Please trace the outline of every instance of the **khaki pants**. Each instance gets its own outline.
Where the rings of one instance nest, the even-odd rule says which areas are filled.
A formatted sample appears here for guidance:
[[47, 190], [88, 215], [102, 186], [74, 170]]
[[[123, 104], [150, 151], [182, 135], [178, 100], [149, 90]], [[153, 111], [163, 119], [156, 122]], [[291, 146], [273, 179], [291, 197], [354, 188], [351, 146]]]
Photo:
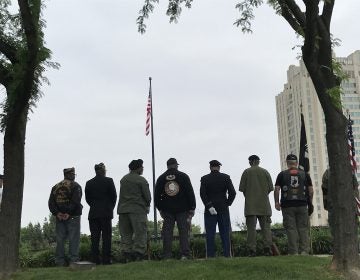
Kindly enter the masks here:
[[121, 251], [124, 253], [138, 253], [144, 255], [146, 251], [147, 237], [147, 214], [143, 213], [127, 213], [123, 214], [119, 214], [119, 228], [121, 239]]
[[271, 225], [271, 220], [270, 216], [258, 216], [252, 215], [250, 216], [246, 216], [247, 236], [247, 244], [250, 250], [255, 252], [256, 250], [256, 228], [257, 220], [259, 220], [260, 227], [261, 229], [261, 233], [263, 237], [264, 244], [264, 248], [269, 248], [270, 250], [272, 243], [272, 237], [270, 225]]
[[307, 206], [302, 206], [298, 207], [292, 207], [282, 208], [283, 222], [284, 227], [286, 230], [288, 241], [288, 254], [293, 254], [304, 253], [308, 254], [310, 250], [309, 241], [309, 218], [308, 213]]

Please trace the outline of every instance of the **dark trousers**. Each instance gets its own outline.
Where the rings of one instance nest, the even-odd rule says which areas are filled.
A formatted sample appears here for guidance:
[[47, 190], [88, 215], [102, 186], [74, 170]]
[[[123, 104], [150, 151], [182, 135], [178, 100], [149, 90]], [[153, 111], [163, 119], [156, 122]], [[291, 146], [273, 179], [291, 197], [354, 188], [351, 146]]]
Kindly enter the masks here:
[[219, 213], [216, 215], [211, 215], [210, 213], [206, 212], [204, 216], [206, 235], [206, 253], [208, 258], [215, 257], [215, 241], [216, 225], [218, 225], [220, 235], [223, 249], [223, 253], [225, 257], [230, 257], [230, 218], [228, 212], [223, 213]]
[[179, 237], [181, 254], [183, 256], [190, 257], [189, 234], [190, 228], [189, 217], [189, 213], [187, 212], [176, 213], [162, 212], [162, 218], [164, 219], [163, 224], [162, 232], [163, 244], [163, 250], [164, 258], [171, 258], [172, 254], [172, 249], [173, 233], [175, 222], [176, 221], [179, 233]]
[[112, 225], [111, 218], [96, 218], [92, 219], [89, 219], [89, 224], [91, 235], [91, 249], [92, 261], [100, 265], [100, 253], [99, 248], [100, 238], [102, 238], [102, 263], [106, 264], [110, 263], [111, 257], [111, 247], [112, 229]]

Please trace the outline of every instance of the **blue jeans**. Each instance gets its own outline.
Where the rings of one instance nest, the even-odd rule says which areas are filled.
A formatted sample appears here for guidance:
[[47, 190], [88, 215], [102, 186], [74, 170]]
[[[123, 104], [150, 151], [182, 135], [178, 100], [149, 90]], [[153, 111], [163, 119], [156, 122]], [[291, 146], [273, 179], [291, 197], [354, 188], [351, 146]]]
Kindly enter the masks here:
[[80, 216], [75, 217], [71, 217], [65, 221], [60, 221], [56, 218], [56, 254], [55, 259], [56, 265], [61, 266], [65, 265], [65, 242], [67, 238], [69, 241], [69, 252], [70, 262], [75, 262], [79, 260], [79, 255], [80, 233]]
[[230, 257], [230, 219], [229, 212], [221, 213], [216, 214], [218, 215], [211, 215], [210, 213], [206, 212], [204, 215], [206, 235], [206, 253], [208, 258], [215, 257], [215, 241], [216, 225], [218, 225], [220, 235], [222, 243], [224, 257]]

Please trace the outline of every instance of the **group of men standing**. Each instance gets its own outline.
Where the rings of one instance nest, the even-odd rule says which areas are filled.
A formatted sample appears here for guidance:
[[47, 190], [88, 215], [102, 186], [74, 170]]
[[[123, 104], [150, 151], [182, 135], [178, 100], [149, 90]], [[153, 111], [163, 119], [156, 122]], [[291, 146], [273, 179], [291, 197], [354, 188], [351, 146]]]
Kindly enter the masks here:
[[[181, 260], [190, 258], [189, 236], [192, 218], [195, 212], [196, 202], [194, 191], [189, 176], [178, 170], [179, 164], [175, 158], [170, 158], [167, 162], [167, 169], [156, 181], [154, 196], [154, 202], [163, 220], [162, 234], [164, 259], [172, 258], [173, 230], [176, 222], [179, 233]], [[147, 235], [147, 215], [150, 209], [151, 195], [148, 182], [142, 175], [144, 169], [142, 159], [130, 161], [129, 173], [121, 179], [118, 208], [121, 250], [126, 262], [143, 260], [146, 251]], [[311, 208], [312, 184], [309, 175], [297, 168], [297, 157], [289, 154], [287, 159], [288, 169], [280, 173], [276, 179], [274, 197], [276, 210], [282, 210], [284, 226], [289, 240], [289, 254], [309, 253], [309, 239], [308, 235], [309, 223], [308, 213]], [[206, 236], [206, 254], [208, 258], [215, 257], [215, 240], [216, 226], [218, 226], [222, 244], [223, 254], [226, 258], [231, 256], [230, 232], [231, 228], [229, 208], [236, 197], [236, 192], [229, 175], [219, 172], [222, 165], [217, 159], [209, 162], [210, 173], [201, 178], [200, 196], [204, 206], [204, 217]], [[106, 169], [104, 163], [94, 165], [96, 176], [87, 182], [85, 188], [85, 198], [90, 207], [88, 219], [90, 228], [92, 261], [98, 264], [111, 264], [111, 244], [113, 211], [117, 200], [116, 188], [112, 179], [106, 176]], [[260, 157], [253, 155], [248, 158], [250, 166], [242, 173], [239, 189], [245, 196], [245, 212], [247, 231], [247, 242], [250, 256], [256, 256], [256, 225], [258, 219], [264, 239], [264, 255], [271, 256], [272, 237], [270, 227], [272, 214], [269, 199], [269, 193], [274, 190], [271, 177], [267, 170], [259, 166]], [[67, 237], [69, 240], [69, 250], [70, 262], [76, 262], [79, 258], [80, 217], [82, 212], [81, 198], [82, 192], [80, 185], [75, 182], [75, 168], [65, 168], [64, 179], [52, 188], [49, 200], [49, 209], [56, 218], [56, 233], [57, 237], [56, 264], [60, 266], [65, 264], [64, 243]], [[102, 237], [102, 254], [98, 249]]]

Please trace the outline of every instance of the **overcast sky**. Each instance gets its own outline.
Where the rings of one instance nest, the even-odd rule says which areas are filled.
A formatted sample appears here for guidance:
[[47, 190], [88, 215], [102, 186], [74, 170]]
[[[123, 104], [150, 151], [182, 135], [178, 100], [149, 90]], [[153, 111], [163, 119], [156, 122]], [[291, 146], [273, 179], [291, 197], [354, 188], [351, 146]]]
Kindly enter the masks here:
[[[61, 64], [60, 70], [49, 70], [46, 74], [52, 85], [43, 87], [44, 95], [31, 115], [27, 131], [24, 197], [22, 222], [23, 226], [31, 222], [42, 222], [49, 212], [47, 202], [51, 187], [63, 178], [62, 168], [75, 166], [77, 175], [76, 181], [82, 186], [95, 175], [93, 169], [95, 163], [104, 162], [108, 171], [108, 176], [113, 178], [119, 193], [119, 180], [128, 172], [128, 165], [131, 160], [140, 158], [144, 159], [144, 176], [152, 186], [151, 157], [151, 138], [145, 136], [146, 105], [149, 86], [149, 75], [153, 78], [153, 94], [156, 168], [156, 177], [165, 171], [167, 158], [176, 157], [180, 165], [178, 169], [190, 175], [197, 199], [197, 208], [193, 223], [203, 226], [203, 206], [199, 196], [200, 178], [209, 172], [208, 161], [218, 159], [223, 165], [221, 171], [230, 175], [237, 191], [242, 171], [248, 167], [248, 155], [257, 154], [261, 159], [261, 166], [268, 169], [274, 182], [280, 169], [275, 104], [275, 96], [282, 91], [289, 65], [298, 64], [297, 59], [300, 49], [296, 46], [301, 43], [285, 21], [265, 5], [256, 10], [256, 17], [253, 23], [253, 34], [244, 34], [232, 24], [239, 14], [235, 9], [236, 1], [195, 0], [192, 9], [184, 9], [178, 24], [169, 24], [165, 14], [167, 1], [161, 1], [147, 22], [148, 30], [143, 36], [137, 32], [136, 18], [144, 0], [56, 0], [46, 1], [47, 8], [43, 12], [47, 25], [45, 35], [47, 46], [53, 51], [53, 60]], [[360, 48], [359, 30], [360, 20], [358, 13], [360, 6], [360, 0], [336, 1], [332, 26], [333, 36], [342, 40], [341, 46], [335, 49], [337, 56], [346, 56]], [[231, 209], [232, 224], [244, 222], [243, 208], [244, 204], [243, 195], [239, 191]], [[83, 197], [82, 233], [89, 233], [87, 217], [89, 209]], [[273, 222], [281, 222], [281, 214], [273, 209]], [[152, 210], [148, 219], [154, 219]], [[270, 200], [273, 206], [273, 193]]]

